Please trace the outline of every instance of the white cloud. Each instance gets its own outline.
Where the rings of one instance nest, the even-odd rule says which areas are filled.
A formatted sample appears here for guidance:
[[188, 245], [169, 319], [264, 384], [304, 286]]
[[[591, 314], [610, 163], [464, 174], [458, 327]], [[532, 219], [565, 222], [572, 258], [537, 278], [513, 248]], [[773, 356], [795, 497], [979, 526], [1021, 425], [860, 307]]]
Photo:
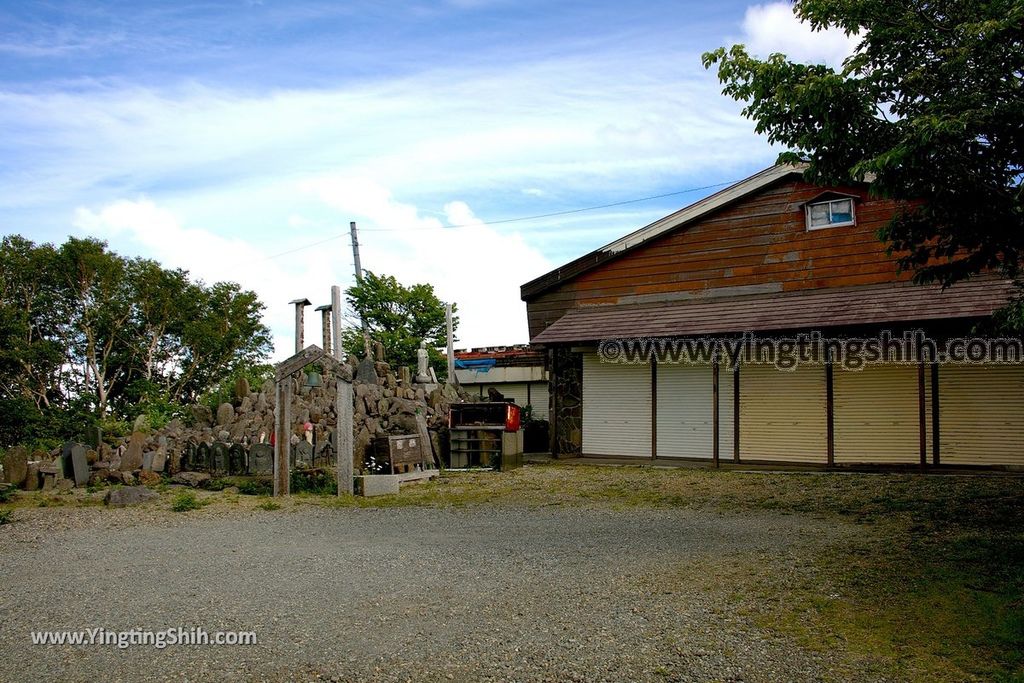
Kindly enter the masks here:
[[[432, 283], [440, 299], [457, 304], [460, 323], [458, 334], [460, 347], [521, 343], [527, 341], [525, 306], [519, 299], [519, 287], [523, 283], [550, 270], [552, 265], [538, 250], [527, 244], [519, 233], [499, 231], [482, 223], [464, 201], [446, 202], [443, 207], [446, 222], [425, 215], [415, 206], [397, 201], [388, 189], [364, 178], [326, 176], [305, 182], [303, 187], [342, 215], [359, 218], [362, 265], [365, 269], [394, 276], [404, 284]], [[468, 226], [446, 229], [445, 225]]]
[[836, 67], [853, 52], [860, 39], [856, 36], [846, 36], [839, 28], [832, 28], [822, 31], [812, 31], [810, 25], [801, 21], [794, 13], [792, 4], [784, 1], [748, 7], [743, 20], [744, 42], [750, 53], [763, 57], [776, 52], [785, 54], [789, 59], [806, 63], [823, 63]]
[[[367, 179], [326, 176], [303, 182], [291, 200], [313, 211], [312, 203], [323, 203], [342, 216], [355, 218], [365, 229], [360, 236], [364, 268], [395, 276], [405, 284], [432, 283], [441, 299], [457, 303], [460, 319], [459, 346], [475, 346], [527, 342], [525, 307], [519, 300], [519, 285], [549, 270], [553, 265], [516, 233], [503, 233], [482, 224], [465, 202], [451, 200], [442, 207], [447, 222], [423, 215], [415, 206], [396, 201], [387, 189]], [[130, 244], [134, 249], [151, 255], [167, 266], [184, 268], [208, 283], [228, 279], [256, 292], [266, 305], [265, 320], [274, 335], [276, 361], [293, 353], [293, 310], [286, 302], [307, 296], [315, 306], [329, 301], [330, 286], [336, 284], [346, 287], [353, 281], [347, 240], [334, 241], [331, 246], [305, 250], [297, 254], [271, 259], [248, 239], [223, 237], [205, 229], [183, 226], [178, 216], [148, 199], [117, 201], [96, 210], [82, 207], [77, 209], [73, 225], [89, 234]], [[306, 343], [320, 343], [320, 327], [311, 307], [306, 313]], [[400, 226], [402, 230], [374, 230], [374, 226]], [[444, 225], [474, 226], [455, 230]]]
[[[296, 298], [308, 297], [317, 305], [329, 302], [331, 285], [338, 283], [337, 264], [331, 262], [326, 252], [314, 250], [300, 258], [268, 261], [260, 250], [247, 241], [239, 238], [226, 238], [200, 228], [184, 227], [173, 213], [144, 198], [137, 200], [120, 200], [95, 211], [84, 207], [76, 209], [74, 226], [91, 235], [106, 238], [119, 238], [169, 267], [186, 269], [195, 277], [206, 282], [233, 281], [256, 292], [266, 306], [264, 321], [271, 329], [275, 345], [275, 360], [286, 358], [294, 352], [294, 312], [287, 302]], [[320, 326], [307, 309], [305, 332], [306, 343], [320, 343]]]

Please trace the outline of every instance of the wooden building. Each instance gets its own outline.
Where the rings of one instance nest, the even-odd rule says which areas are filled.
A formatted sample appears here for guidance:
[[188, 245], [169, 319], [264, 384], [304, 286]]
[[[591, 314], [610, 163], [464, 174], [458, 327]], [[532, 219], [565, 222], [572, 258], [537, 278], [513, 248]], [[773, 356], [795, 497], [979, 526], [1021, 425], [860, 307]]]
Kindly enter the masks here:
[[914, 330], [943, 344], [970, 335], [1009, 299], [1013, 285], [994, 276], [979, 277], [945, 289], [911, 284], [909, 273], [900, 273], [876, 234], [899, 207], [891, 201], [870, 197], [867, 186], [819, 187], [804, 182], [799, 166], [774, 166], [521, 286], [527, 305], [531, 343], [546, 348], [549, 372], [553, 454], [572, 455], [821, 465], [1024, 466], [1024, 364], [951, 362], [941, 353], [905, 362], [868, 363], [856, 371], [833, 362], [802, 363], [787, 372], [767, 363], [675, 363], [653, 358], [631, 363], [609, 362], [600, 345], [615, 340], [737, 339], [744, 334], [775, 338], [813, 333], [829, 339], [871, 339], [887, 331], [897, 338]]

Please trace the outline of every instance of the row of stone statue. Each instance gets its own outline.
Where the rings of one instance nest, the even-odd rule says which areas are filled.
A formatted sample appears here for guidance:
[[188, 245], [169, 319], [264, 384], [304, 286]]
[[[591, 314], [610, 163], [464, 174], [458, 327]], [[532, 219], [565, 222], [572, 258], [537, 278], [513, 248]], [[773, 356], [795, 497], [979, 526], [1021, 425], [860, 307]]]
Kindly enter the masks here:
[[[259, 443], [248, 446], [238, 443], [215, 442], [211, 444], [189, 442], [182, 453], [181, 466], [182, 471], [194, 471], [207, 472], [213, 475], [244, 476], [269, 476], [273, 474], [274, 458], [274, 447], [267, 443]], [[335, 466], [334, 449], [330, 439], [325, 439], [315, 446], [307, 441], [301, 440], [290, 448], [290, 467], [299, 469]]]

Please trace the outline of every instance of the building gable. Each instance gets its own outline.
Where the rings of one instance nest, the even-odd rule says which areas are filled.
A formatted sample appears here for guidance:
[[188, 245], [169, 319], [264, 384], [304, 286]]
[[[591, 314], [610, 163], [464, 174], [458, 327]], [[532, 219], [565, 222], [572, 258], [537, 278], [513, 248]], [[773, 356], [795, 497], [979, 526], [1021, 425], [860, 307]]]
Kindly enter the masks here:
[[[804, 182], [792, 167], [778, 173], [767, 182], [675, 225], [659, 221], [636, 233], [578, 261], [590, 258], [601, 261], [543, 290], [525, 285], [531, 340], [572, 309], [589, 306], [638, 304], [775, 293], [900, 282], [909, 279], [909, 274], [900, 274], [876, 234], [898, 208], [893, 201], [869, 197], [867, 186], [824, 188]], [[830, 197], [852, 197], [856, 204], [856, 224], [807, 230], [805, 207], [810, 202]], [[662, 229], [651, 236], [651, 227]], [[619, 243], [619, 252], [608, 250]], [[632, 236], [634, 244], [623, 243]]]

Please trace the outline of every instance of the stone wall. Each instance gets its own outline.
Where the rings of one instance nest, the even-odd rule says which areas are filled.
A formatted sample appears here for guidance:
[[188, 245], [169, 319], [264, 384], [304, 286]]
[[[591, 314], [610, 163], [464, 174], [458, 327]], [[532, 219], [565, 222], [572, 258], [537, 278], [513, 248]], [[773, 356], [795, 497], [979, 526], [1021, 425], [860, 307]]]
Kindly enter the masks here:
[[[417, 433], [416, 414], [423, 414], [436, 452], [441, 457], [446, 434], [448, 405], [467, 398], [456, 387], [412, 383], [408, 370], [403, 368], [397, 377], [387, 363], [379, 362], [360, 368], [351, 356], [341, 370], [346, 378], [353, 377], [353, 463], [356, 473], [362, 469], [366, 454], [374, 439], [380, 436]], [[275, 395], [274, 381], [268, 380], [261, 388], [253, 390], [241, 382], [236, 387], [234, 402], [222, 404], [215, 413], [205, 406], [191, 406], [194, 425], [187, 428], [179, 419], [145, 437], [145, 449], [157, 449], [163, 439], [171, 456], [171, 472], [179, 470], [181, 453], [189, 441], [210, 443], [217, 442], [252, 444], [270, 440], [274, 425]], [[304, 437], [305, 423], [312, 423], [314, 443], [320, 444], [330, 440], [337, 423], [335, 411], [336, 377], [330, 372], [324, 372], [320, 386], [307, 386], [305, 373], [297, 373], [293, 378], [290, 437], [293, 442]]]
[[[22, 449], [13, 449], [6, 459], [4, 481], [30, 489], [46, 485], [108, 481], [127, 483], [160, 481], [159, 473], [175, 474], [182, 471], [182, 455], [190, 444], [250, 445], [270, 441], [274, 428], [275, 386], [272, 380], [254, 389], [243, 379], [236, 384], [234, 400], [220, 405], [216, 411], [199, 404], [188, 407], [189, 419], [174, 419], [158, 430], [147, 429], [144, 420], [137, 421], [134, 431], [115, 448], [103, 444], [96, 450], [69, 443], [61, 452], [29, 454]], [[448, 405], [468, 398], [454, 386], [413, 383], [408, 368], [401, 368], [398, 377], [385, 362], [365, 363], [360, 368], [352, 357], [338, 371], [353, 382], [353, 470], [361, 472], [375, 437], [402, 434], [418, 434], [416, 414], [424, 415], [435, 454], [442, 459], [446, 456]], [[316, 445], [332, 443], [337, 420], [335, 412], [336, 377], [328, 371], [322, 376], [320, 386], [307, 386], [305, 373], [293, 375], [290, 439], [295, 443], [305, 437], [305, 424], [310, 423]]]

